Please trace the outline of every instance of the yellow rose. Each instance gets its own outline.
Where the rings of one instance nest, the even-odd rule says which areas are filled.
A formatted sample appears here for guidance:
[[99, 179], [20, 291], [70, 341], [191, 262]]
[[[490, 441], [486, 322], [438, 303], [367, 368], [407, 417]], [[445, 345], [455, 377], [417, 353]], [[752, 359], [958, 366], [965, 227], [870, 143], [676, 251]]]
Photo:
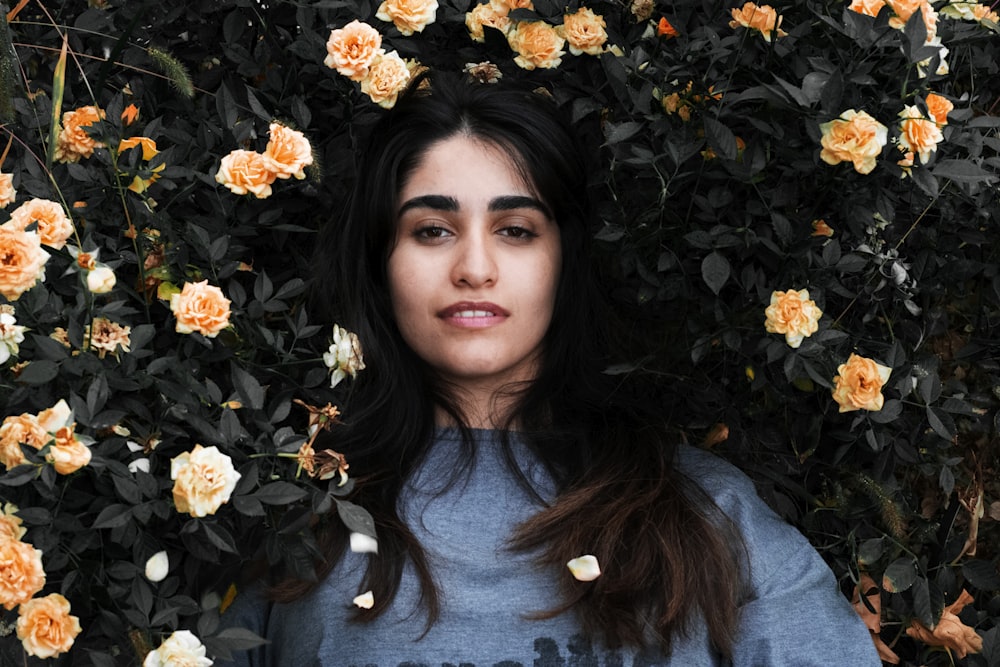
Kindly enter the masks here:
[[765, 311], [766, 319], [765, 324], [766, 332], [784, 334], [788, 345], [793, 348], [799, 348], [804, 338], [810, 336], [818, 330], [818, 323], [823, 313], [810, 298], [808, 290], [789, 290], [787, 291], [774, 291], [771, 296], [770, 304]]
[[227, 156], [222, 158], [215, 180], [234, 193], [241, 195], [251, 193], [258, 198], [267, 198], [272, 194], [271, 185], [276, 179], [276, 174], [269, 169], [269, 164], [262, 154], [252, 151], [239, 149], [231, 151]]
[[822, 133], [821, 143], [823, 147], [820, 156], [823, 161], [832, 165], [845, 161], [852, 162], [856, 171], [862, 174], [869, 174], [876, 166], [876, 159], [887, 142], [887, 128], [865, 112], [851, 109], [844, 112], [839, 118], [820, 125]]
[[435, 21], [438, 4], [437, 0], [383, 0], [376, 13], [376, 18], [385, 21], [391, 21], [403, 36], [409, 36], [416, 32], [422, 32], [425, 27]]
[[73, 224], [61, 205], [54, 201], [36, 198], [24, 203], [11, 213], [11, 219], [2, 226], [11, 229], [23, 230], [33, 223], [37, 222], [41, 243], [57, 249], [63, 248], [66, 242], [74, 232]]
[[92, 155], [95, 148], [104, 147], [103, 143], [89, 136], [85, 129], [106, 117], [104, 111], [94, 106], [86, 106], [64, 113], [54, 155], [55, 159], [60, 162], [76, 162], [81, 158], [88, 158]]
[[508, 42], [513, 50], [518, 54], [514, 60], [523, 69], [532, 70], [536, 68], [554, 68], [560, 65], [564, 52], [565, 39], [559, 30], [542, 21], [525, 21], [517, 24], [507, 35]]
[[499, 9], [490, 3], [477, 4], [473, 9], [466, 14], [465, 22], [471, 38], [480, 43], [485, 42], [484, 27], [490, 27], [499, 30], [505, 34], [510, 29], [511, 21], [507, 15], [510, 11], [508, 7], [503, 6]]
[[41, 560], [42, 552], [29, 544], [16, 540], [0, 541], [0, 602], [7, 610], [11, 610], [29, 600], [44, 587], [46, 577]]
[[230, 457], [222, 453], [214, 446], [206, 448], [196, 444], [192, 451], [183, 453], [171, 460], [171, 479], [174, 480], [173, 497], [177, 511], [189, 513], [193, 517], [203, 517], [215, 513], [222, 504], [227, 503], [241, 476], [233, 467]]
[[13, 185], [13, 174], [0, 173], [0, 208], [4, 208], [16, 200], [16, 191]]
[[370, 67], [368, 75], [361, 83], [361, 90], [370, 97], [373, 102], [384, 108], [392, 108], [395, 104], [397, 97], [403, 90], [412, 76], [406, 62], [393, 50], [378, 57]]
[[740, 9], [732, 8], [731, 13], [733, 19], [728, 25], [733, 28], [743, 27], [759, 31], [767, 42], [771, 42], [773, 33], [777, 32], [777, 37], [783, 37], [787, 35], [780, 27], [782, 19], [770, 5], [758, 5], [748, 1]]
[[39, 449], [45, 445], [51, 438], [36, 416], [28, 413], [6, 417], [0, 425], [0, 462], [9, 470], [24, 462], [24, 456], [20, 445], [25, 444]]
[[[148, 162], [160, 153], [155, 142], [152, 138], [138, 136], [121, 140], [118, 151], [122, 152], [135, 147], [141, 147], [143, 160]], [[129, 183], [128, 189], [137, 193], [142, 193], [153, 183], [159, 179], [159, 175], [155, 172], [149, 179], [143, 179], [136, 175], [130, 185]], [[166, 165], [160, 164], [152, 171], [157, 172], [162, 171]]]
[[591, 9], [582, 6], [576, 13], [564, 16], [563, 33], [572, 55], [580, 55], [585, 53], [589, 55], [599, 55], [602, 51], [607, 38], [606, 23], [603, 17], [595, 14]]
[[880, 391], [891, 375], [891, 368], [881, 365], [870, 359], [852, 353], [846, 363], [838, 367], [838, 375], [834, 377], [835, 387], [833, 391], [833, 398], [840, 405], [839, 412], [847, 412], [862, 409], [872, 411], [882, 410], [884, 398]]
[[44, 659], [51, 658], [69, 651], [73, 644], [75, 638], [82, 630], [77, 616], [70, 615], [71, 606], [68, 600], [60, 594], [54, 593], [47, 596], [30, 600], [21, 605], [16, 625], [17, 637], [21, 640], [25, 651], [30, 655]]
[[354, 81], [361, 81], [367, 74], [370, 66], [377, 57], [385, 52], [381, 47], [381, 35], [374, 27], [355, 19], [342, 28], [331, 31], [326, 45], [328, 54], [324, 61], [325, 65], [336, 70], [342, 75]]
[[176, 318], [175, 330], [179, 333], [190, 333], [197, 332], [207, 337], [212, 338], [229, 325], [230, 309], [230, 302], [219, 287], [210, 285], [206, 280], [196, 283], [185, 283], [181, 291], [171, 296], [170, 307]]
[[278, 123], [271, 123], [269, 129], [270, 137], [264, 155], [270, 169], [279, 179], [286, 179], [292, 176], [300, 180], [305, 178], [304, 167], [311, 165], [313, 161], [312, 149], [310, 143], [303, 133]]
[[968, 653], [978, 653], [982, 651], [983, 645], [983, 640], [974, 629], [964, 624], [957, 615], [967, 604], [975, 600], [964, 588], [958, 599], [943, 609], [937, 625], [931, 631], [918, 620], [912, 621], [910, 627], [906, 629], [906, 634], [930, 646], [941, 646], [954, 650], [958, 658], [965, 658]]
[[946, 98], [935, 93], [928, 93], [925, 100], [929, 115], [938, 125], [943, 126], [948, 124], [947, 116], [954, 108], [953, 103]]
[[882, 8], [886, 6], [885, 0], [852, 0], [852, 1], [848, 8], [852, 11], [872, 17], [876, 17]]
[[55, 441], [49, 448], [46, 454], [46, 460], [51, 463], [58, 474], [67, 475], [72, 473], [89, 464], [91, 457], [91, 452], [88, 446], [76, 438], [74, 431], [75, 423], [61, 428], [54, 433]]
[[18, 507], [12, 503], [8, 502], [3, 507], [3, 511], [0, 515], [0, 542], [8, 540], [19, 540], [26, 534], [26, 529], [23, 527], [21, 518], [17, 515]]
[[929, 163], [931, 153], [936, 151], [938, 143], [944, 139], [939, 126], [934, 120], [924, 118], [917, 106], [906, 106], [899, 116], [904, 119], [900, 124], [899, 146], [920, 156], [921, 161], [925, 164]]

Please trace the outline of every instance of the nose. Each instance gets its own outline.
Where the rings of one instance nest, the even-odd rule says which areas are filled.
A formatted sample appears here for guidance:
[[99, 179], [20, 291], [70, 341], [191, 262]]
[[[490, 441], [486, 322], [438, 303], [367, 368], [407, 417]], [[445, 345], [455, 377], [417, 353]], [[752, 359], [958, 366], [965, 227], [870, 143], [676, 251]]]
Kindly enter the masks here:
[[464, 235], [455, 246], [455, 254], [453, 258], [452, 279], [454, 284], [472, 287], [480, 287], [490, 285], [496, 282], [498, 266], [488, 234], [482, 233]]

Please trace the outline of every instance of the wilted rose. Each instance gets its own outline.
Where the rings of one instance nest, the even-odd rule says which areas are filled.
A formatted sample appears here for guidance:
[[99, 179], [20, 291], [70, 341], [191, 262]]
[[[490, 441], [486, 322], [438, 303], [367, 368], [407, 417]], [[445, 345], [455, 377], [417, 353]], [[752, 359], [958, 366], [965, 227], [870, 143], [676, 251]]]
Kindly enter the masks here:
[[105, 318], [94, 318], [91, 325], [86, 328], [84, 334], [84, 339], [90, 341], [90, 348], [98, 351], [99, 358], [104, 358], [108, 352], [117, 354], [119, 347], [125, 352], [130, 352], [130, 339], [131, 327], [120, 325]]
[[944, 139], [938, 123], [924, 117], [915, 105], [905, 106], [899, 115], [903, 119], [900, 124], [899, 146], [920, 156], [921, 162], [925, 164], [929, 162], [931, 154], [937, 150], [938, 143]]
[[0, 173], [0, 208], [4, 208], [15, 201], [17, 193], [13, 185], [13, 174]]
[[859, 112], [849, 108], [839, 118], [820, 125], [822, 150], [820, 156], [823, 161], [832, 165], [845, 161], [852, 162], [856, 171], [862, 174], [868, 174], [874, 169], [877, 157], [887, 143], [888, 129], [864, 111]]
[[300, 180], [305, 178], [304, 168], [313, 163], [312, 149], [310, 143], [303, 133], [278, 123], [271, 123], [269, 127], [270, 138], [263, 156], [268, 164], [268, 168], [276, 174], [277, 178], [286, 179], [293, 176]]
[[435, 21], [438, 4], [437, 0], [383, 0], [376, 13], [376, 18], [385, 21], [391, 21], [403, 36], [409, 36], [416, 32], [422, 32], [425, 27]]
[[17, 636], [21, 641], [25, 651], [30, 655], [44, 659], [51, 658], [69, 651], [82, 628], [77, 617], [70, 614], [71, 608], [69, 601], [57, 592], [44, 597], [32, 599], [21, 605], [16, 625]]
[[778, 37], [784, 37], [787, 33], [780, 29], [782, 19], [770, 5], [758, 5], [748, 1], [740, 9], [732, 8], [731, 13], [733, 20], [728, 24], [732, 28], [743, 27], [759, 31], [767, 42], [771, 41], [774, 34]]
[[810, 336], [818, 330], [818, 323], [823, 313], [810, 298], [808, 290], [793, 290], [784, 291], [774, 291], [771, 296], [770, 304], [765, 310], [766, 319], [765, 324], [766, 332], [784, 334], [788, 345], [793, 348], [799, 348], [804, 338]]
[[488, 61], [477, 63], [466, 63], [463, 69], [471, 80], [486, 84], [495, 84], [503, 77], [502, 73], [496, 65]]
[[7, 610], [11, 610], [29, 600], [44, 587], [46, 578], [42, 563], [42, 552], [29, 544], [18, 540], [0, 541], [0, 602]]
[[238, 149], [232, 151], [222, 159], [215, 180], [234, 193], [241, 195], [250, 193], [259, 198], [268, 198], [272, 192], [271, 185], [276, 179], [276, 174], [270, 170], [269, 165], [262, 154], [252, 151]]
[[171, 460], [171, 479], [174, 480], [173, 497], [177, 511], [189, 513], [193, 517], [204, 517], [215, 513], [222, 504], [228, 502], [241, 475], [234, 469], [230, 457], [222, 453], [214, 446], [206, 448], [196, 444], [192, 451], [183, 453]]
[[144, 660], [143, 667], [211, 667], [213, 661], [206, 657], [206, 649], [194, 634], [186, 630], [179, 630], [172, 633], [159, 647], [148, 654]]
[[35, 415], [24, 413], [6, 417], [0, 425], [0, 461], [8, 470], [24, 462], [24, 456], [20, 445], [24, 444], [39, 449], [51, 439], [49, 434], [42, 426]]
[[328, 350], [323, 356], [324, 363], [330, 370], [332, 374], [331, 381], [331, 388], [335, 386], [347, 376], [356, 377], [357, 373], [365, 368], [360, 342], [356, 334], [334, 324], [333, 331], [333, 341]]
[[603, 17], [594, 13], [591, 9], [582, 6], [577, 12], [564, 16], [563, 27], [563, 35], [573, 55], [587, 54], [599, 56], [607, 39], [606, 23]]
[[33, 223], [37, 223], [41, 243], [57, 249], [63, 248], [67, 240], [73, 235], [74, 229], [72, 222], [65, 212], [61, 204], [45, 199], [33, 199], [24, 203], [11, 213], [11, 219], [2, 225], [7, 228], [23, 230]]
[[411, 76], [410, 71], [406, 63], [396, 52], [394, 51], [378, 56], [370, 68], [368, 75], [361, 83], [361, 90], [370, 97], [373, 102], [384, 108], [392, 108], [395, 104], [398, 95], [405, 87]]
[[862, 409], [872, 411], [882, 410], [884, 399], [881, 391], [891, 374], [891, 368], [881, 365], [870, 359], [852, 353], [846, 363], [840, 365], [834, 378], [833, 398], [839, 405], [839, 413]]
[[496, 29], [505, 34], [510, 28], [512, 24], [507, 15], [510, 10], [505, 5], [499, 8], [488, 2], [476, 6], [466, 14], [465, 22], [471, 38], [476, 41], [481, 43], [485, 42], [484, 26]]
[[974, 629], [966, 625], [959, 619], [958, 614], [966, 605], [975, 600], [964, 588], [958, 599], [953, 603], [944, 608], [937, 625], [931, 631], [918, 620], [913, 620], [907, 629], [906, 634], [931, 646], [941, 646], [954, 650], [958, 658], [965, 658], [968, 653], [978, 653], [982, 651], [983, 645], [983, 640]]
[[326, 45], [328, 54], [324, 61], [325, 65], [354, 81], [360, 81], [367, 76], [369, 68], [376, 58], [385, 52], [381, 47], [382, 35], [373, 27], [356, 19], [341, 28], [331, 31]]
[[197, 332], [209, 338], [214, 337], [229, 325], [230, 311], [230, 302], [219, 287], [211, 285], [206, 280], [196, 283], [185, 283], [181, 291], [171, 296], [170, 307], [176, 318], [175, 330], [179, 333], [190, 333]]
[[85, 106], [72, 111], [65, 112], [62, 117], [61, 130], [58, 136], [54, 157], [57, 162], [76, 162], [82, 158], [88, 158], [92, 155], [95, 148], [104, 147], [103, 143], [88, 135], [85, 129], [106, 117], [104, 111], [94, 106]]
[[560, 31], [543, 21], [522, 21], [509, 31], [507, 35], [508, 42], [512, 49], [518, 54], [514, 60], [522, 69], [531, 70], [538, 68], [554, 68], [560, 66], [564, 50], [565, 40]]

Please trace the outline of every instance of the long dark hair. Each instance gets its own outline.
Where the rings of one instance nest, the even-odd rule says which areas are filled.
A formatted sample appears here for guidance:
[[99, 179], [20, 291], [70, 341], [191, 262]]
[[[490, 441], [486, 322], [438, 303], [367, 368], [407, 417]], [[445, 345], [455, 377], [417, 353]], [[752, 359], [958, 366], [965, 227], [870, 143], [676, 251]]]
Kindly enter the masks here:
[[[675, 442], [656, 418], [639, 412], [634, 396], [602, 371], [614, 357], [599, 293], [587, 260], [594, 215], [588, 197], [586, 153], [551, 99], [537, 91], [470, 83], [438, 73], [421, 78], [374, 127], [360, 157], [355, 186], [346, 214], [323, 230], [318, 248], [315, 299], [323, 315], [360, 335], [367, 367], [352, 387], [348, 417], [325, 444], [346, 454], [358, 481], [355, 499], [374, 515], [380, 551], [371, 557], [361, 590], [372, 589], [376, 606], [360, 618], [377, 616], [389, 606], [399, 586], [406, 559], [414, 564], [429, 625], [439, 617], [438, 591], [423, 548], [396, 510], [403, 483], [422, 462], [433, 440], [435, 407], [446, 410], [460, 426], [468, 453], [475, 446], [460, 409], [432, 371], [404, 343], [394, 322], [387, 283], [386, 262], [394, 242], [398, 193], [431, 145], [461, 133], [503, 149], [553, 213], [560, 230], [562, 261], [556, 303], [537, 379], [527, 385], [509, 388], [514, 403], [501, 438], [513, 475], [530, 488], [512, 456], [507, 435], [511, 426], [556, 479], [558, 496], [517, 530], [510, 547], [537, 552], [539, 561], [566, 573], [564, 602], [538, 616], [550, 616], [574, 609], [585, 630], [614, 646], [658, 644], [664, 648], [700, 613], [718, 650], [728, 654], [734, 632], [741, 579], [741, 550], [733, 548], [735, 531], [704, 494], [674, 468]], [[329, 572], [345, 551], [345, 532], [331, 520], [320, 533], [328, 556], [319, 567], [321, 576]], [[572, 579], [563, 564], [584, 552], [596, 555], [605, 574], [586, 585]], [[310, 589], [311, 583], [288, 581], [276, 588], [278, 600], [294, 599]]]

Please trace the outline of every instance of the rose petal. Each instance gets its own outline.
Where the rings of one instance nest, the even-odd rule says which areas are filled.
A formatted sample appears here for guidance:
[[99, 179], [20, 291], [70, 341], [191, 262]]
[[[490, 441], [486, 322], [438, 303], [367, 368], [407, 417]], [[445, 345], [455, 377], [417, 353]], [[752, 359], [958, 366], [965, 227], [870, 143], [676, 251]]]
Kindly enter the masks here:
[[370, 536], [357, 532], [350, 533], [350, 548], [352, 552], [359, 553], [377, 553], [378, 549], [377, 540]]
[[169, 570], [169, 560], [166, 551], [160, 551], [147, 560], [145, 567], [145, 575], [147, 579], [153, 582], [158, 582], [163, 580], [166, 576]]
[[374, 599], [372, 591], [368, 591], [355, 597], [352, 601], [354, 605], [362, 609], [371, 609], [374, 605]]
[[593, 581], [601, 575], [601, 572], [597, 558], [592, 555], [584, 555], [571, 560], [566, 564], [575, 579], [582, 581]]

